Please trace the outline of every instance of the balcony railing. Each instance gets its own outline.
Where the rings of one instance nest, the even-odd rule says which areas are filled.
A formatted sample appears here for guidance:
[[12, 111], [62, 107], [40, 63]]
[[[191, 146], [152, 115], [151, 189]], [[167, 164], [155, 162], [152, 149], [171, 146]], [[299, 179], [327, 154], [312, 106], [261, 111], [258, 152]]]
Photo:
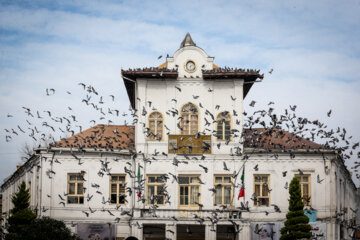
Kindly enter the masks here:
[[[140, 209], [140, 218], [153, 218], [160, 219], [164, 218], [168, 219], [170, 218], [189, 219], [197, 221], [200, 219], [195, 216], [202, 218], [202, 219], [213, 218], [214, 210], [190, 210], [168, 209], [164, 209], [148, 208], [146, 209]], [[229, 219], [240, 219], [242, 214], [242, 210], [223, 210], [219, 211], [216, 211], [218, 219], [228, 220]]]
[[171, 154], [211, 154], [211, 135], [203, 135], [199, 136], [191, 135], [169, 135], [168, 138], [168, 153]]

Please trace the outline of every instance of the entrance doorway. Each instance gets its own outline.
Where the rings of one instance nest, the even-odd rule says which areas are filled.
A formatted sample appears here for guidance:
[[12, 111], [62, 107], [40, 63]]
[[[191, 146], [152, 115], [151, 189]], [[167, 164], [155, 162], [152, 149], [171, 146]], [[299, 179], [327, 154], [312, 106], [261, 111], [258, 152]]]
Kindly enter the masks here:
[[177, 225], [177, 240], [205, 240], [205, 226], [195, 225]]
[[216, 238], [218, 240], [235, 240], [236, 238], [235, 229], [233, 225], [217, 225], [217, 229]]
[[161, 240], [165, 239], [165, 224], [144, 224], [143, 227], [143, 235], [145, 240]]

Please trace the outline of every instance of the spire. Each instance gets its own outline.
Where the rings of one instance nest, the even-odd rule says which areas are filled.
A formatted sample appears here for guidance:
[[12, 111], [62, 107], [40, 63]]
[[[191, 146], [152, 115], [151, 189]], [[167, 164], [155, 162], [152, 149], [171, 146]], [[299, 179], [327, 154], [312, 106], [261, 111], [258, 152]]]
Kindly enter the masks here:
[[187, 33], [185, 37], [180, 46], [180, 48], [182, 48], [188, 46], [196, 46], [196, 45], [193, 41], [189, 33]]

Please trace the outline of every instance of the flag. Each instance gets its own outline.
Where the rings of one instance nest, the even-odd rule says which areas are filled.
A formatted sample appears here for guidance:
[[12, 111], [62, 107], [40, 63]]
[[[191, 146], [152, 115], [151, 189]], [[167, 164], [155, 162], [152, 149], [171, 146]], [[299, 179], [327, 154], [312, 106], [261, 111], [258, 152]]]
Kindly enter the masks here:
[[[138, 183], [140, 187], [141, 177], [140, 164], [138, 166], [138, 175], [137, 173]], [[141, 198], [141, 190], [139, 190], [138, 195], [137, 193], [138, 198]]]
[[245, 166], [243, 166], [243, 171], [241, 177], [241, 187], [238, 197], [238, 201], [240, 198], [241, 197], [245, 197], [245, 193], [244, 178], [245, 170]]

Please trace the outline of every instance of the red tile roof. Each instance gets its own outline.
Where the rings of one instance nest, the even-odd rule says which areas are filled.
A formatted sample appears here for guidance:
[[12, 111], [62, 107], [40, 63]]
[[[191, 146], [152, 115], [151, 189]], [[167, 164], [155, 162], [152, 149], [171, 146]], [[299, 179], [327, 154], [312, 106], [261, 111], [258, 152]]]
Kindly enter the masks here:
[[[81, 147], [86, 148], [104, 148], [110, 150], [120, 150], [124, 149], [129, 150], [135, 150], [135, 146], [134, 142], [135, 136], [135, 126], [107, 125], [97, 125], [82, 132], [61, 140], [52, 145], [52, 147], [68, 147], [77, 148]], [[301, 149], [324, 149], [324, 146], [313, 142], [304, 138], [295, 135], [287, 131], [279, 129], [274, 129], [254, 128], [252, 129], [245, 129], [244, 135], [245, 137], [244, 147], [251, 148], [274, 149], [292, 150]]]
[[108, 150], [124, 150], [122, 149], [130, 150], [134, 150], [135, 148], [134, 140], [135, 128], [134, 126], [112, 125], [97, 125], [84, 131], [76, 134], [68, 138], [59, 141], [51, 145], [51, 147], [56, 147], [79, 148], [79, 147], [86, 148], [93, 148], [95, 149], [104, 148]]
[[300, 149], [324, 149], [324, 146], [313, 142], [309, 140], [302, 137], [297, 136], [287, 131], [281, 129], [277, 129], [269, 128], [271, 129], [259, 128], [252, 129], [245, 129], [245, 138], [244, 147], [256, 148], [271, 149], [295, 150]]

